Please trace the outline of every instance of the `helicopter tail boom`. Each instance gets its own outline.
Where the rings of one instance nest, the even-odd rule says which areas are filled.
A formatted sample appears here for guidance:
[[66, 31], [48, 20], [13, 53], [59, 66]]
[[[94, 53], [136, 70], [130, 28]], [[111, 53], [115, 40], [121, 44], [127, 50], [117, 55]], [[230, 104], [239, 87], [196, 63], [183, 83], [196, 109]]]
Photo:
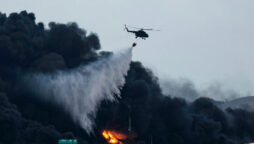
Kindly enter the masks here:
[[135, 33], [137, 31], [132, 31], [127, 28], [126, 24], [123, 26], [125, 26], [125, 30], [128, 32]]

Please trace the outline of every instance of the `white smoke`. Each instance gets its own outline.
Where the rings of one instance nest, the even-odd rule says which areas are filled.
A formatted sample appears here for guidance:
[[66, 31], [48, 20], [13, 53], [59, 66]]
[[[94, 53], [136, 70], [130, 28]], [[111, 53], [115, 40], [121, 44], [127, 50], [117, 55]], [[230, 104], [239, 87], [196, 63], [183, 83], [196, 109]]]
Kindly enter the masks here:
[[39, 95], [46, 100], [53, 102], [59, 105], [65, 109], [72, 117], [74, 121], [79, 123], [81, 127], [89, 133], [93, 131], [93, 120], [95, 116], [98, 106], [102, 100], [108, 100], [112, 101], [115, 100], [115, 96], [120, 96], [120, 90], [125, 82], [125, 77], [128, 71], [131, 60], [132, 54], [132, 48], [130, 48], [120, 52], [101, 59], [97, 61], [87, 65], [81, 66], [73, 70], [69, 71], [59, 71], [53, 74], [46, 74], [38, 73], [28, 74], [25, 79], [27, 84], [34, 89], [30, 91], [32, 91]]
[[215, 100], [221, 101], [225, 101], [234, 99], [238, 97], [241, 97], [241, 94], [231, 89], [228, 89], [224, 88], [222, 84], [218, 83], [211, 83], [206, 87], [202, 89], [196, 87], [195, 83], [188, 79], [183, 79], [185, 78], [179, 79], [171, 79], [167, 78], [167, 79], [160, 80], [160, 86], [164, 95], [169, 95], [172, 97], [176, 97], [183, 98], [186, 100], [191, 102], [201, 97], [207, 97], [211, 98]]

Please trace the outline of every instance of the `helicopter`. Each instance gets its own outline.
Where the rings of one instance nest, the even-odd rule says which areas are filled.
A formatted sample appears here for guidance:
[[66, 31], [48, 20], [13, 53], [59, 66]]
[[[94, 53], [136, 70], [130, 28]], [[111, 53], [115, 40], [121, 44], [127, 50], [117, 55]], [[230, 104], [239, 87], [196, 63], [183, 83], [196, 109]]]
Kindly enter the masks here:
[[[127, 25], [123, 25], [125, 26], [125, 29], [127, 32], [134, 33], [137, 39], [139, 37], [145, 40], [145, 39], [149, 37], [149, 35], [144, 31], [150, 31], [148, 30], [153, 31], [159, 31], [161, 30], [151, 29], [138, 28], [130, 26], [127, 27]], [[130, 27], [136, 29], [140, 29], [136, 31], [130, 30], [127, 28]]]

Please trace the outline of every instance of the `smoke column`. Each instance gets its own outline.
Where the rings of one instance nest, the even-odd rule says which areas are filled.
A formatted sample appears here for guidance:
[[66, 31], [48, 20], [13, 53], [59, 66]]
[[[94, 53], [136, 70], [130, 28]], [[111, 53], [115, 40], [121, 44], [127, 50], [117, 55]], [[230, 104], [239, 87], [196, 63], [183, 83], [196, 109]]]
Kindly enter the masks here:
[[85, 130], [90, 134], [93, 130], [93, 119], [95, 118], [95, 114], [98, 108], [98, 106], [102, 100], [107, 100], [114, 101], [116, 96], [120, 97], [120, 90], [125, 82], [125, 77], [127, 74], [131, 60], [132, 54], [132, 48], [128, 48], [116, 54], [113, 54], [107, 57], [102, 58], [90, 64], [81, 66], [75, 69], [68, 71], [59, 71], [55, 73], [51, 74], [35, 73], [26, 74], [25, 81], [28, 86], [29, 90], [40, 96], [42, 98], [48, 101], [53, 102], [64, 108], [72, 117], [74, 121], [79, 123], [82, 127]]

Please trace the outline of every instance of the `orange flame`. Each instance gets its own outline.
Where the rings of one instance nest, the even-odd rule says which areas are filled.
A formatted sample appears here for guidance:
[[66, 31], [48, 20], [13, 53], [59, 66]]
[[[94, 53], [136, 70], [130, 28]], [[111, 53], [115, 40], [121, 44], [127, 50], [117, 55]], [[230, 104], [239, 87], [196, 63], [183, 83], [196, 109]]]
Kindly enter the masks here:
[[127, 138], [124, 134], [118, 133], [114, 131], [104, 130], [102, 133], [103, 137], [107, 140], [108, 143], [113, 144], [121, 144], [123, 143], [118, 140], [123, 140]]

